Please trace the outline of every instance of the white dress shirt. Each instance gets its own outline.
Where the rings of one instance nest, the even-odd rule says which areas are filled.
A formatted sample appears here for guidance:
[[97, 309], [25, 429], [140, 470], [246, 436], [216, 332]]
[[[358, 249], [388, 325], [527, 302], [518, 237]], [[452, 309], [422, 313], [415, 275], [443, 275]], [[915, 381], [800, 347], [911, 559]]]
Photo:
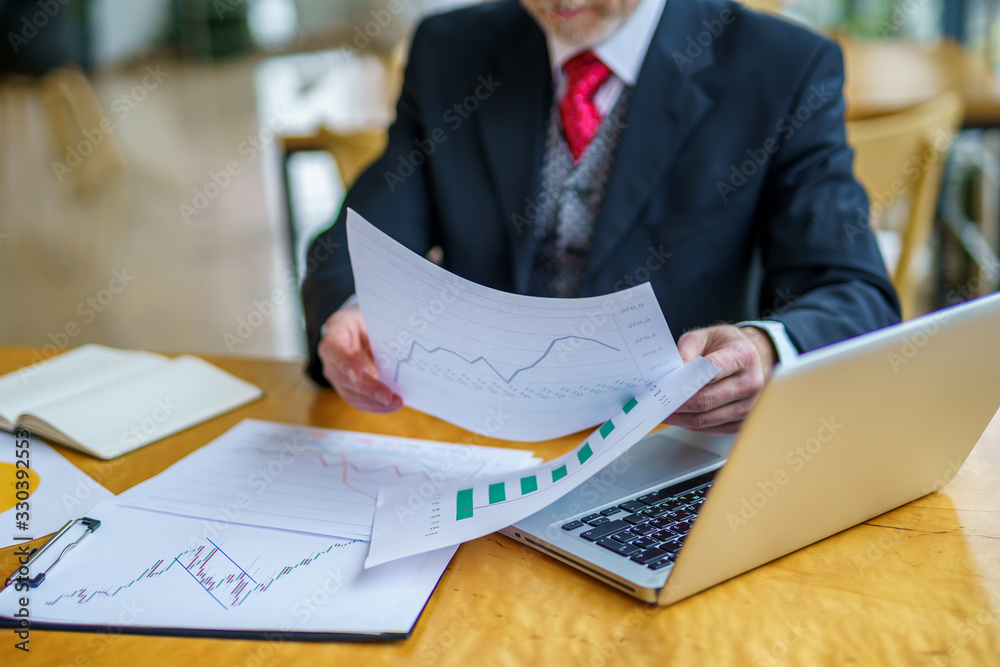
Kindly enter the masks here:
[[[583, 51], [591, 50], [613, 73], [595, 94], [594, 103], [601, 115], [606, 116], [626, 86], [633, 86], [638, 78], [639, 73], [667, 0], [642, 0], [631, 16], [614, 32], [599, 42], [592, 44], [574, 45], [567, 43], [544, 29], [552, 72], [556, 99], [561, 99], [567, 85], [561, 68], [568, 60]], [[739, 322], [737, 326], [753, 326], [766, 332], [773, 342], [780, 362], [789, 362], [799, 353], [788, 336], [783, 323], [771, 320]], [[346, 308], [357, 304], [357, 295], [352, 295], [340, 308]]]
[[[601, 115], [606, 117], [626, 86], [633, 86], [638, 78], [639, 72], [660, 19], [667, 0], [643, 0], [631, 15], [616, 31], [597, 43], [575, 45], [567, 43], [544, 28], [552, 72], [554, 87], [557, 100], [562, 98], [567, 85], [562, 68], [567, 61], [581, 52], [591, 50], [611, 71], [611, 75], [595, 94], [594, 103]], [[741, 321], [737, 326], [753, 326], [767, 333], [774, 344], [779, 362], [790, 362], [798, 353], [782, 323], [772, 320]]]

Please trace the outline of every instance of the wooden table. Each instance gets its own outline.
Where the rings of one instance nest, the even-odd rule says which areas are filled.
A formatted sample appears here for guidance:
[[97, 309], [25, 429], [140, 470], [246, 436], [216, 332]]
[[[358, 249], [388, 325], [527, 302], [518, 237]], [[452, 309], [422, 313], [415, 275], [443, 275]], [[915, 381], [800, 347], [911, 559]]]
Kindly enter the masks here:
[[869, 41], [838, 37], [844, 56], [846, 76], [845, 93], [848, 120], [852, 120], [889, 114], [908, 108], [949, 91], [960, 93], [966, 108], [964, 122], [965, 127], [1000, 127], [1000, 78], [991, 69], [988, 62], [972, 53], [956, 41], [949, 39], [923, 44], [899, 40]]
[[[0, 665], [185, 665], [464, 665], [662, 664], [677, 665], [1000, 665], [1000, 421], [997, 417], [953, 483], [931, 495], [757, 569], [666, 609], [648, 606], [535, 551], [496, 533], [461, 546], [417, 624], [411, 640], [379, 644], [222, 640], [32, 631], [29, 656], [15, 650], [11, 633], [1, 633]], [[314, 388], [295, 363], [233, 358], [211, 358], [218, 366], [267, 390], [265, 399], [107, 463], [64, 449], [65, 456], [113, 492], [120, 493], [215, 438], [242, 419], [253, 418], [478, 444], [509, 444], [477, 437], [439, 420], [409, 410], [383, 417], [356, 412], [330, 391]], [[0, 347], [0, 375], [32, 362], [33, 349]], [[533, 447], [547, 459], [567, 450], [579, 440], [572, 436]], [[13, 570], [12, 548], [0, 551], [0, 571]]]

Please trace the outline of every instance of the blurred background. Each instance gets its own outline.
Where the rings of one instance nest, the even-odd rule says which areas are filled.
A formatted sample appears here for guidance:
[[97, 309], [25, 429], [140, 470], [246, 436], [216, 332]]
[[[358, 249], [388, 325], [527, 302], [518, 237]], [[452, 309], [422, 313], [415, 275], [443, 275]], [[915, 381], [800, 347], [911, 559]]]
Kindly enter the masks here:
[[[470, 3], [459, 0], [0, 0], [0, 345], [46, 346], [47, 355], [88, 342], [169, 352], [294, 357], [305, 355], [297, 288], [309, 238], [331, 221], [350, 182], [380, 150], [398, 91], [408, 36], [421, 16]], [[1000, 261], [1000, 0], [758, 0], [748, 4], [807, 24], [839, 40], [846, 56], [849, 136], [857, 151], [857, 171], [873, 199], [872, 211], [858, 213], [857, 232], [874, 226], [909, 316], [998, 289]]]

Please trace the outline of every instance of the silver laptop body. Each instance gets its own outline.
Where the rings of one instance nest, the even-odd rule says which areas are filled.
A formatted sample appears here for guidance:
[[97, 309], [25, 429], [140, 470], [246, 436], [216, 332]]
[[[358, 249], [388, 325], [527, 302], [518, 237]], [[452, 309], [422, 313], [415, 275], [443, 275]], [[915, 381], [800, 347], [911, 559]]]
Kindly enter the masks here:
[[[953, 478], [1000, 406], [1000, 293], [973, 301], [800, 356], [794, 363], [779, 365], [735, 441], [671, 428], [650, 435], [583, 485], [542, 511], [502, 531], [644, 601], [667, 605], [941, 488]], [[679, 551], [668, 559], [642, 564], [638, 553], [625, 557], [596, 542], [581, 537], [590, 524], [564, 531], [563, 526], [599, 514], [598, 527], [634, 514], [617, 507], [640, 496], [647, 498], [676, 483], [689, 486], [715, 478]]]

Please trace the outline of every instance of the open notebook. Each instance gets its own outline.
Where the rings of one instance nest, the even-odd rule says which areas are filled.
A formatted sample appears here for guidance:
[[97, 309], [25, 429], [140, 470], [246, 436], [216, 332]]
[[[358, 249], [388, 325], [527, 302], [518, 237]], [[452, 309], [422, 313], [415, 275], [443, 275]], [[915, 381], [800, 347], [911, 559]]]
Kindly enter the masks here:
[[172, 359], [148, 352], [119, 350], [96, 345], [87, 345], [0, 378], [0, 428], [11, 431], [19, 427], [102, 459], [113, 458], [235, 408], [263, 396], [261, 389], [235, 377], [196, 357], [183, 356]]

